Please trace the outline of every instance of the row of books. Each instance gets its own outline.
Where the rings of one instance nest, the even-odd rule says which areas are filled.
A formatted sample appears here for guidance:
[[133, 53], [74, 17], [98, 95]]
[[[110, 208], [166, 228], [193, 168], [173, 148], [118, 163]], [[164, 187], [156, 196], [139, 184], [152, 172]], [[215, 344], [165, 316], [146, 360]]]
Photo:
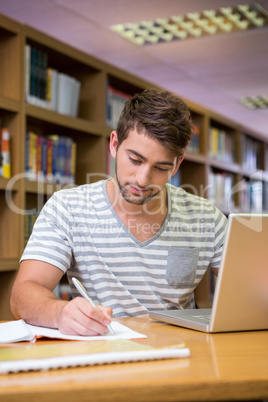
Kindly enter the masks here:
[[249, 171], [253, 171], [253, 172], [262, 168], [261, 163], [261, 143], [254, 139], [247, 136], [242, 136], [241, 143], [242, 163], [242, 167], [247, 170]]
[[231, 163], [235, 163], [235, 145], [233, 136], [222, 129], [215, 127], [210, 127], [209, 134], [209, 156], [213, 158], [222, 162]]
[[8, 129], [3, 127], [0, 131], [0, 177], [9, 178], [11, 177], [11, 170], [10, 151], [10, 133]]
[[72, 138], [58, 135], [56, 134], [45, 137], [38, 135], [31, 131], [26, 133], [25, 154], [25, 177], [29, 180], [54, 183], [65, 185], [73, 185], [75, 182], [76, 158], [76, 144]]
[[234, 187], [234, 176], [226, 172], [219, 172], [211, 170], [209, 174], [209, 183], [207, 195], [209, 200], [214, 204], [221, 209], [231, 211], [234, 207], [234, 195], [233, 191]]
[[123, 109], [125, 104], [131, 97], [131, 95], [119, 91], [108, 85], [106, 93], [106, 117], [107, 125], [111, 127], [116, 127], [121, 113]]
[[224, 172], [216, 172], [211, 170], [209, 178], [208, 198], [217, 206], [222, 209], [230, 212], [234, 210], [235, 206], [235, 195], [239, 200], [239, 209], [245, 212], [257, 212], [268, 211], [268, 183], [257, 180], [250, 180], [243, 178], [239, 183], [235, 183], [234, 175]]
[[195, 153], [200, 153], [200, 125], [197, 121], [193, 121], [193, 129], [194, 133], [193, 138], [188, 146], [187, 150], [190, 152]]
[[30, 236], [31, 235], [34, 224], [38, 216], [39, 212], [37, 209], [30, 209], [32, 210], [27, 210], [25, 211], [24, 220], [24, 247], [26, 246]]
[[79, 99], [81, 83], [75, 78], [48, 66], [48, 55], [44, 52], [26, 43], [25, 48], [25, 92], [26, 102], [37, 106], [55, 111], [59, 113], [76, 117], [78, 114]]
[[240, 200], [243, 211], [248, 212], [248, 211], [261, 213], [263, 211], [268, 211], [268, 183], [256, 180], [252, 181], [244, 179], [240, 183], [241, 190], [240, 191]]

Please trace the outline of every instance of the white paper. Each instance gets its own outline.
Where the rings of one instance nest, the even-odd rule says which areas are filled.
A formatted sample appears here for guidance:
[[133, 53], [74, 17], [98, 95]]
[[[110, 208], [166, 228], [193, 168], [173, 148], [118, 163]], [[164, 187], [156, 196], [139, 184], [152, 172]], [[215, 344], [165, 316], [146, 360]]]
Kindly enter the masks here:
[[31, 332], [26, 323], [22, 320], [18, 320], [16, 321], [12, 321], [0, 324], [0, 343], [9, 343], [27, 340], [28, 341], [32, 341], [36, 338], [35, 337]]
[[94, 340], [104, 340], [127, 339], [134, 339], [147, 338], [147, 336], [134, 331], [123, 325], [117, 322], [113, 321], [110, 324], [115, 334], [109, 334], [94, 336], [82, 336], [70, 335], [62, 334], [59, 330], [42, 327], [33, 326], [28, 324], [27, 325], [31, 331], [33, 333], [37, 336], [43, 336], [51, 338], [57, 338], [69, 340], [83, 340], [87, 341]]
[[62, 334], [59, 330], [42, 327], [34, 326], [26, 323], [22, 320], [18, 320], [0, 324], [0, 343], [9, 343], [22, 341], [27, 340], [31, 342], [37, 337], [42, 337], [40, 336], [51, 338], [71, 340], [82, 340], [86, 341], [95, 340], [104, 340], [127, 339], [136, 339], [147, 338], [147, 336], [134, 331], [123, 325], [114, 321], [110, 324], [115, 334], [109, 334], [94, 336], [79, 336]]

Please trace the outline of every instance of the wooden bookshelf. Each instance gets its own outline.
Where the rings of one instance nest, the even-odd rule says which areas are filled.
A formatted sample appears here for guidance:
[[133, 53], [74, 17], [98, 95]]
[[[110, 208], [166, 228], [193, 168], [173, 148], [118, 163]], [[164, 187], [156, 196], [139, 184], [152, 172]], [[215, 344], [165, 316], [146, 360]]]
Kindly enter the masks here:
[[[25, 133], [31, 131], [45, 138], [53, 134], [70, 137], [76, 144], [77, 157], [76, 162], [75, 186], [103, 178], [107, 173], [107, 143], [111, 130], [115, 128], [117, 122], [108, 120], [109, 97], [108, 88], [113, 93], [125, 98], [154, 85], [118, 69], [50, 37], [32, 28], [18, 23], [0, 14], [0, 128], [7, 127], [10, 133], [11, 163], [11, 176], [10, 180], [0, 177], [0, 307], [0, 320], [10, 319], [9, 302], [10, 291], [19, 266], [19, 260], [25, 244], [25, 215], [28, 210], [40, 210], [52, 193], [62, 188], [62, 184], [25, 180]], [[241, 181], [248, 185], [253, 181], [261, 182], [263, 191], [263, 207], [268, 208], [268, 140], [260, 137], [258, 133], [254, 133], [200, 106], [186, 100], [198, 132], [193, 145], [187, 152], [181, 168], [180, 178], [182, 187], [197, 195], [208, 197], [211, 174], [217, 175], [217, 181], [228, 174], [237, 187]], [[46, 56], [47, 66], [80, 82], [80, 91], [77, 116], [70, 116], [30, 102], [26, 98], [27, 69], [25, 45]], [[196, 293], [200, 306], [211, 305], [211, 279], [208, 273]], [[242, 210], [244, 206], [245, 191], [235, 191], [233, 209]], [[225, 133], [220, 139], [215, 136], [218, 146], [216, 154], [211, 153], [211, 128], [216, 128], [218, 132]], [[256, 153], [256, 165], [249, 166], [244, 163], [252, 151]], [[220, 206], [226, 215], [230, 212], [227, 207]], [[220, 148], [224, 142], [222, 138], [226, 139], [224, 151]], [[226, 158], [229, 151], [232, 158]], [[249, 201], [248, 209], [252, 208]]]

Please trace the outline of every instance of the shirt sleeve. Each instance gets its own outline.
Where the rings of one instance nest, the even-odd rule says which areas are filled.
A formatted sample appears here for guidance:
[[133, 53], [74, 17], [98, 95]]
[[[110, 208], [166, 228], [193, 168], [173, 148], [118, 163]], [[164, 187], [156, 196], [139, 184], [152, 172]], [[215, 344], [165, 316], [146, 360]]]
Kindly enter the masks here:
[[53, 195], [47, 202], [40, 213], [35, 223], [32, 233], [26, 246], [20, 261], [31, 259], [46, 262], [55, 266], [65, 272], [70, 267], [72, 258], [72, 250], [73, 246], [72, 241], [72, 226], [73, 224], [67, 197], [64, 196], [64, 191], [60, 191], [53, 194]]

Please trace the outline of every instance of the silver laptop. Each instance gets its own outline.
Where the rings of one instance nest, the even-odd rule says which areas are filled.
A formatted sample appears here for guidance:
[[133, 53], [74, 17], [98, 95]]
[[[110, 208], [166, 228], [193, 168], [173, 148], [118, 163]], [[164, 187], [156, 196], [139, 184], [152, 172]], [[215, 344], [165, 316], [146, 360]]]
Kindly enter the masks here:
[[166, 310], [150, 311], [149, 316], [153, 319], [184, 327], [209, 333], [222, 332], [258, 330], [268, 329], [268, 214], [237, 214], [233, 213], [229, 215], [227, 233], [218, 277], [214, 296], [212, 308], [204, 309]]

